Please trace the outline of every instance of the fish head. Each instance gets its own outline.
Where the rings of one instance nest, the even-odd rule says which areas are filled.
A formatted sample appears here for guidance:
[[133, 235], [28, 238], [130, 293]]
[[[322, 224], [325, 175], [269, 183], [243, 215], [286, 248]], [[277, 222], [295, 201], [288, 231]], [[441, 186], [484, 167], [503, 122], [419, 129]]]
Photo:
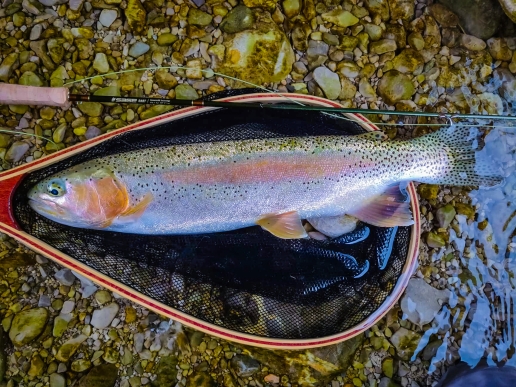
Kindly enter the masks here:
[[43, 216], [58, 223], [75, 227], [101, 229], [109, 226], [116, 217], [126, 211], [129, 201], [127, 190], [118, 178], [110, 171], [103, 169], [94, 170], [86, 167], [70, 169], [46, 178], [35, 185], [28, 193], [29, 204], [34, 211]]

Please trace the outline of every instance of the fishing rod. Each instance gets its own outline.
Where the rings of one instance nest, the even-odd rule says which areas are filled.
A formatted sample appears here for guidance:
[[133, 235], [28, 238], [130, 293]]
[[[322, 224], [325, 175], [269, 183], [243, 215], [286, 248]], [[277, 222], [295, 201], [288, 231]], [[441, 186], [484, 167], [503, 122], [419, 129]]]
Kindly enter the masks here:
[[428, 112], [412, 111], [378, 110], [355, 108], [346, 108], [304, 105], [289, 103], [288, 94], [274, 93], [278, 95], [286, 97], [285, 103], [266, 104], [262, 103], [231, 102], [213, 101], [197, 99], [193, 100], [143, 97], [102, 96], [90, 94], [70, 94], [67, 87], [38, 87], [7, 84], [0, 84], [0, 104], [44, 105], [65, 107], [71, 102], [127, 103], [132, 104], [187, 106], [195, 106], [240, 109], [269, 109], [315, 111], [321, 112], [390, 115], [417, 116], [447, 119], [450, 123], [452, 119], [495, 119], [516, 120], [516, 116], [508, 116], [485, 114], [473, 114]]

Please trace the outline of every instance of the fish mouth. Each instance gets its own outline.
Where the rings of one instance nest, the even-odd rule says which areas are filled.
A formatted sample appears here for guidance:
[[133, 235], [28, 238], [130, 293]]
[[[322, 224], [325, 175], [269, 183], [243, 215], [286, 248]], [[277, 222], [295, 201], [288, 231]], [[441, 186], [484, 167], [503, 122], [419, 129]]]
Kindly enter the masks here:
[[33, 210], [42, 215], [47, 216], [52, 218], [63, 217], [62, 211], [56, 203], [43, 199], [29, 198], [29, 205]]

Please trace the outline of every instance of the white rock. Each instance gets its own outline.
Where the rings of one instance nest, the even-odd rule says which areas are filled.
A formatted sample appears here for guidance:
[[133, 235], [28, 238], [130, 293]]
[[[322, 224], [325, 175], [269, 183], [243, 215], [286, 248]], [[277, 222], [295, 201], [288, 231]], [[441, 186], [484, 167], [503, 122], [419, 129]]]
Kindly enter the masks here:
[[91, 325], [98, 329], [102, 329], [108, 327], [111, 323], [119, 311], [119, 307], [117, 303], [113, 302], [103, 308], [95, 310], [93, 313], [91, 321]]
[[311, 218], [307, 221], [317, 230], [321, 233], [330, 237], [335, 238], [344, 234], [349, 233], [355, 230], [357, 225], [358, 219], [347, 215], [330, 217]]
[[438, 301], [448, 302], [450, 295], [450, 290], [439, 290], [427, 284], [424, 279], [414, 278], [410, 280], [401, 302], [401, 307], [408, 319], [410, 321], [421, 326], [432, 321], [441, 308], [441, 306]]
[[97, 53], [94, 60], [93, 64], [93, 68], [99, 72], [100, 73], [107, 73], [109, 70], [109, 63], [107, 59], [107, 56], [103, 53]]
[[64, 302], [60, 313], [65, 314], [71, 313], [74, 309], [75, 305], [75, 302], [70, 300]]
[[72, 286], [75, 280], [75, 278], [71, 271], [68, 269], [62, 269], [57, 272], [54, 276], [59, 283], [65, 286]]
[[43, 29], [41, 24], [36, 24], [31, 30], [30, 36], [30, 40], [38, 40], [41, 34]]
[[142, 42], [138, 41], [136, 43], [129, 48], [129, 50], [128, 54], [134, 58], [136, 58], [146, 53], [150, 48], [150, 46]]
[[51, 305], [51, 301], [48, 295], [41, 295], [38, 302], [38, 306], [41, 307], [47, 307]]
[[142, 352], [143, 348], [144, 338], [145, 338], [143, 333], [138, 333], [134, 334], [134, 347], [136, 352], [138, 353]]
[[337, 99], [341, 91], [340, 80], [338, 75], [327, 68], [323, 66], [319, 66], [321, 67], [316, 68], [313, 73], [314, 79], [321, 88], [325, 94], [327, 98], [332, 100]]
[[89, 286], [87, 286], [83, 288], [82, 292], [82, 296], [83, 298], [87, 298], [89, 297], [97, 291], [97, 287], [93, 285]]
[[57, 373], [54, 373], [50, 375], [49, 382], [49, 386], [52, 387], [64, 387], [66, 386], [66, 382], [65, 378], [61, 375]]
[[84, 0], [70, 0], [69, 3], [69, 8], [74, 11], [79, 11], [81, 8], [84, 2]]
[[110, 9], [103, 9], [99, 17], [99, 20], [102, 25], [106, 27], [110, 27], [111, 25], [116, 19], [118, 15], [116, 10]]

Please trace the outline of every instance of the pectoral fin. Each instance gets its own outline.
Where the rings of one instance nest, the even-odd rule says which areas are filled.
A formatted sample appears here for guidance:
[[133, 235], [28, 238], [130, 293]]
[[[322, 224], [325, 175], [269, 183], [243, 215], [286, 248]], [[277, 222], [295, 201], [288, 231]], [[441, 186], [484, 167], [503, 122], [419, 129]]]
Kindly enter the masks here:
[[283, 239], [295, 239], [307, 237], [307, 234], [301, 222], [299, 214], [295, 211], [279, 214], [268, 214], [261, 217], [256, 223], [272, 234]]
[[354, 216], [364, 222], [375, 226], [382, 227], [408, 226], [413, 224], [413, 219], [410, 207], [410, 202], [404, 192], [400, 191], [399, 185], [394, 185], [387, 188], [385, 192], [369, 200], [359, 209], [352, 211], [348, 211], [350, 215]]
[[133, 206], [131, 206], [125, 211], [118, 217], [124, 220], [133, 220], [139, 218], [143, 213], [148, 206], [153, 200], [153, 196], [151, 193], [147, 193], [141, 200], [140, 202]]

